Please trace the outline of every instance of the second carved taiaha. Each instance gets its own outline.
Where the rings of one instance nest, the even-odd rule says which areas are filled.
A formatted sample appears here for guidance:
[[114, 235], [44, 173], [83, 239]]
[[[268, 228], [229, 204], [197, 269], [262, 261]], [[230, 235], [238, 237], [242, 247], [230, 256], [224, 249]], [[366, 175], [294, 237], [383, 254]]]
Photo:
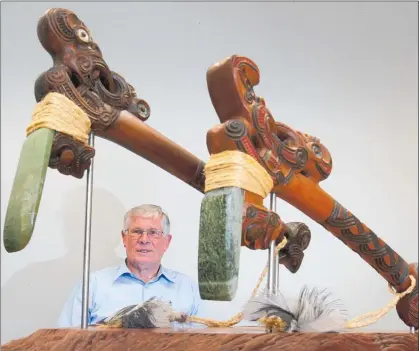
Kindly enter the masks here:
[[[210, 154], [222, 153], [227, 150], [237, 150], [249, 155], [262, 165], [273, 181], [273, 192], [281, 199], [287, 202], [321, 225], [365, 261], [399, 293], [407, 290], [412, 284], [411, 275], [416, 281], [414, 289], [397, 303], [396, 309], [401, 320], [407, 325], [418, 329], [418, 278], [417, 263], [408, 263], [384, 241], [347, 209], [320, 187], [319, 183], [327, 179], [332, 170], [332, 158], [327, 148], [315, 137], [295, 130], [283, 123], [275, 121], [263, 98], [256, 95], [254, 87], [259, 84], [260, 75], [258, 66], [251, 60], [234, 54], [209, 68], [207, 75], [207, 81], [210, 97], [221, 124], [210, 129], [207, 134], [207, 143]], [[231, 296], [226, 296], [220, 287], [229, 284], [222, 278], [229, 274], [230, 282], [238, 280], [239, 266], [230, 265], [225, 267], [224, 275], [208, 275], [204, 265], [200, 268], [199, 281], [201, 294], [215, 299], [231, 299], [237, 286], [229, 285], [228, 290]], [[256, 195], [239, 188], [232, 187], [224, 192], [210, 191], [206, 193], [202, 204], [211, 199], [230, 196], [230, 203], [235, 202], [235, 209], [241, 204], [243, 213], [248, 213], [248, 209], [257, 204], [260, 211], [263, 199]], [[272, 239], [281, 242], [287, 232], [287, 228], [278, 217], [275, 223], [262, 220], [256, 236], [252, 237], [253, 242], [259, 243], [265, 239], [268, 232], [273, 232], [270, 226], [274, 225], [276, 234]], [[212, 254], [217, 251], [204, 244], [208, 234], [203, 229], [200, 233], [201, 252], [207, 263], [218, 258]], [[214, 209], [220, 213], [212, 213], [211, 217], [218, 217], [228, 222], [232, 213], [229, 208], [220, 206]], [[235, 233], [226, 233], [217, 237], [220, 245]], [[201, 228], [205, 228], [207, 215], [201, 218]], [[242, 240], [246, 241], [246, 228], [242, 227]], [[230, 252], [237, 252], [239, 247], [230, 247]], [[220, 289], [218, 296], [215, 289]], [[234, 263], [238, 262], [237, 256]]]

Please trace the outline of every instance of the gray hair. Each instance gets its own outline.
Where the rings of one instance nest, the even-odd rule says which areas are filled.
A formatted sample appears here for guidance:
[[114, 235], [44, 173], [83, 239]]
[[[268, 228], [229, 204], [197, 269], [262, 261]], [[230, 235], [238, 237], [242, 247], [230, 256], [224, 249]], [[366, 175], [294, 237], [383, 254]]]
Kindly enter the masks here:
[[151, 204], [142, 204], [144, 205], [137, 206], [131, 209], [125, 214], [124, 219], [124, 231], [128, 229], [130, 219], [134, 217], [151, 217], [156, 218], [161, 217], [161, 224], [164, 236], [170, 233], [170, 221], [168, 216], [166, 212], [159, 206]]

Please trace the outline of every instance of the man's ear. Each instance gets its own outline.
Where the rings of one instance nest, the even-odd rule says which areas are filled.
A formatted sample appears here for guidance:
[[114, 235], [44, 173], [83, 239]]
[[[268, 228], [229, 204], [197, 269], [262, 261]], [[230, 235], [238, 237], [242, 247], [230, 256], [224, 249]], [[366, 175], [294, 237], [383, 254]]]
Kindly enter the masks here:
[[124, 247], [126, 247], [125, 241], [125, 237], [124, 232], [125, 231], [121, 230], [121, 237], [123, 244]]

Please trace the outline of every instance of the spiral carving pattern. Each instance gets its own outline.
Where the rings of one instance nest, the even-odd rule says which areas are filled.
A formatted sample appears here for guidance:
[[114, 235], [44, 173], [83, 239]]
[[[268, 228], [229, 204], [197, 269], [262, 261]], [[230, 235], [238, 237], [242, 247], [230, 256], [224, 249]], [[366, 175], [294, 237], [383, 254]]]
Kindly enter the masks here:
[[247, 129], [243, 122], [239, 120], [231, 120], [225, 123], [225, 129], [227, 136], [234, 140], [239, 140], [244, 137], [247, 133]]
[[50, 69], [45, 73], [45, 83], [48, 84], [53, 90], [53, 87], [65, 84], [69, 82], [70, 80], [68, 75], [64, 67], [54, 67]]
[[76, 57], [76, 65], [79, 69], [82, 74], [88, 74], [92, 72], [93, 70], [93, 62], [91, 57], [81, 54]]
[[298, 147], [300, 148], [297, 148], [296, 152], [297, 168], [301, 169], [304, 168], [308, 160], [308, 153], [306, 149], [302, 147]]

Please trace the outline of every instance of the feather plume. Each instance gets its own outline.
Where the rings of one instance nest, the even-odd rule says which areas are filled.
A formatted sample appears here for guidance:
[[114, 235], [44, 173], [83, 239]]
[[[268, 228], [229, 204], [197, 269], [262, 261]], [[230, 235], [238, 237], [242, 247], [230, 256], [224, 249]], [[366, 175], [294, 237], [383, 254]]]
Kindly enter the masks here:
[[331, 294], [325, 290], [311, 289], [304, 286], [301, 291], [292, 308], [289, 307], [287, 302], [279, 291], [275, 294], [264, 291], [248, 301], [243, 308], [244, 319], [251, 321], [260, 321], [267, 325], [272, 321], [280, 319], [284, 322], [284, 326], [283, 330], [289, 332], [328, 332], [337, 331], [343, 329], [346, 321], [346, 312], [340, 300], [330, 300]]
[[327, 332], [342, 330], [347, 320], [347, 312], [340, 300], [331, 300], [331, 293], [326, 290], [327, 289], [320, 290], [316, 288], [310, 289], [306, 286], [304, 286], [301, 291], [295, 307], [294, 314], [295, 314], [297, 323], [295, 327], [297, 331], [308, 332]]
[[135, 328], [139, 329], [148, 328], [171, 328], [171, 322], [178, 322], [182, 323], [186, 321], [187, 315], [173, 310], [171, 304], [153, 297], [141, 304], [127, 306], [119, 310], [110, 316], [98, 322], [98, 325], [120, 328]]
[[265, 291], [257, 295], [246, 303], [243, 309], [243, 317], [245, 320], [254, 321], [258, 320], [264, 317], [271, 317], [275, 316], [280, 318], [288, 324], [296, 318], [289, 308], [284, 298], [281, 293], [273, 294], [268, 292], [266, 289]]

